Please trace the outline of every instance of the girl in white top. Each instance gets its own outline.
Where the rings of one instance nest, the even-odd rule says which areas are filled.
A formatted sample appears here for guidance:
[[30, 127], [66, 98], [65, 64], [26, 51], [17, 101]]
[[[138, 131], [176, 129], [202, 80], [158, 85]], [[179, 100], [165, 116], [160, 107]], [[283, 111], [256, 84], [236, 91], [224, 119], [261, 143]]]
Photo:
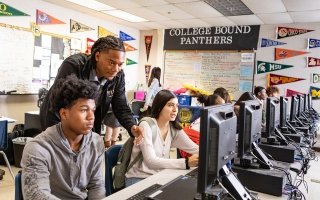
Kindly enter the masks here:
[[[139, 126], [143, 128], [145, 133], [144, 141], [138, 146], [134, 145], [131, 156], [131, 161], [138, 155], [141, 150], [143, 157], [142, 162], [137, 162], [126, 174], [126, 186], [131, 185], [149, 176], [157, 173], [163, 169], [167, 168], [176, 169], [189, 169], [189, 167], [194, 167], [198, 166], [198, 160], [199, 146], [196, 144], [188, 137], [175, 120], [178, 113], [178, 100], [174, 93], [168, 90], [162, 90], [155, 96], [152, 107], [151, 116], [157, 126], [156, 133], [152, 133], [152, 129], [146, 121], [142, 121]], [[170, 159], [170, 148], [179, 148], [193, 155], [188, 158]], [[170, 131], [170, 125], [171, 129], [175, 129], [176, 134], [172, 134]], [[153, 134], [157, 136], [153, 139]]]
[[160, 78], [161, 76], [161, 68], [157, 67], [154, 67], [151, 72], [150, 78], [148, 82], [148, 90], [145, 101], [145, 104], [143, 108], [144, 111], [148, 111], [148, 116], [151, 112], [151, 108], [153, 101], [153, 100], [158, 92], [161, 90]]

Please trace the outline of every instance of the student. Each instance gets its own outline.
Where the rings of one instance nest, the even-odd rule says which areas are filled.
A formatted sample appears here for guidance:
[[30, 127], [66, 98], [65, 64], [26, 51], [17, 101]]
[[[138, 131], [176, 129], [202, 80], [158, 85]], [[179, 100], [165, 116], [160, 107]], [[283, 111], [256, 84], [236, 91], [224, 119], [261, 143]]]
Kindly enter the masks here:
[[239, 98], [234, 105], [234, 111], [238, 118], [239, 115], [240, 105], [240, 103], [243, 101], [253, 100], [257, 99], [253, 93], [251, 92], [244, 92]]
[[153, 100], [156, 95], [161, 89], [160, 79], [161, 75], [161, 68], [158, 67], [154, 67], [151, 72], [151, 74], [150, 78], [148, 82], [148, 91], [146, 97], [145, 104], [143, 108], [144, 111], [147, 111], [147, 115], [150, 115], [151, 113], [151, 105], [152, 107]]
[[96, 108], [95, 104], [96, 86], [88, 80], [81, 80], [72, 74], [65, 79], [60, 79], [56, 81], [56, 87], [51, 92], [50, 98], [52, 107], [59, 115], [61, 122], [48, 128], [25, 145], [21, 162], [22, 170], [22, 187], [24, 199], [31, 199], [35, 200], [46, 199], [101, 199], [105, 197], [105, 187], [102, 169], [102, 164], [105, 149], [101, 137], [96, 133], [92, 132], [95, 118], [94, 113]]
[[120, 129], [121, 125], [113, 113], [111, 108], [110, 108], [103, 122], [105, 126], [106, 124], [106, 129], [105, 133], [104, 142], [105, 148], [109, 148], [111, 146], [115, 145], [117, 139], [120, 133]]
[[[92, 54], [91, 55], [81, 54], [72, 55], [63, 61], [63, 62], [59, 69], [56, 79], [64, 78], [71, 74], [75, 74], [80, 79], [87, 80], [95, 84], [98, 90], [98, 95], [96, 98], [96, 105], [94, 131], [100, 134], [102, 122], [109, 109], [111, 103], [113, 106], [113, 112], [123, 127], [128, 131], [130, 135], [136, 137], [136, 142], [139, 143], [143, 140], [143, 130], [136, 125], [136, 121], [133, 117], [131, 110], [128, 104], [125, 92], [125, 76], [122, 67], [125, 61], [125, 50], [123, 42], [120, 39], [113, 36], [107, 36], [98, 39], [93, 45], [91, 50]], [[58, 113], [55, 113], [50, 110], [50, 104], [49, 97], [58, 84], [54, 83], [45, 98], [40, 110], [40, 116], [42, 129], [44, 130], [48, 127], [58, 123], [60, 120]]]
[[218, 94], [214, 94], [212, 95], [207, 96], [205, 95], [199, 95], [197, 99], [197, 100], [205, 106], [219, 105], [224, 104], [226, 103], [224, 99], [219, 95]]
[[266, 89], [264, 87], [260, 86], [256, 86], [254, 89], [254, 93], [256, 97], [261, 101], [259, 102], [264, 102], [262, 101], [266, 100], [267, 96]]
[[266, 89], [266, 93], [268, 97], [279, 97], [280, 91], [279, 93], [279, 88], [275, 86], [271, 86]]
[[214, 90], [213, 94], [217, 94], [218, 95], [224, 99], [225, 103], [229, 103], [233, 102], [231, 100], [231, 98], [228, 92], [225, 88], [221, 87], [217, 88], [216, 90]]
[[[167, 168], [178, 169], [187, 169], [190, 167], [196, 167], [198, 164], [198, 157], [199, 147], [194, 142], [193, 143], [180, 127], [175, 120], [178, 113], [178, 100], [174, 93], [168, 90], [161, 90], [155, 97], [152, 105], [151, 116], [157, 127], [157, 132], [153, 133], [151, 128], [147, 122], [143, 121], [139, 124], [145, 131], [145, 137], [143, 142], [138, 146], [134, 146], [132, 152], [131, 161], [137, 156], [140, 151], [142, 152], [143, 158], [142, 162], [137, 162], [126, 174], [126, 186], [131, 185], [160, 171]], [[193, 155], [188, 158], [174, 159], [170, 159], [170, 148], [174, 147], [181, 149]], [[173, 139], [171, 130], [175, 130], [176, 134]], [[156, 134], [154, 142], [153, 143], [152, 134]]]

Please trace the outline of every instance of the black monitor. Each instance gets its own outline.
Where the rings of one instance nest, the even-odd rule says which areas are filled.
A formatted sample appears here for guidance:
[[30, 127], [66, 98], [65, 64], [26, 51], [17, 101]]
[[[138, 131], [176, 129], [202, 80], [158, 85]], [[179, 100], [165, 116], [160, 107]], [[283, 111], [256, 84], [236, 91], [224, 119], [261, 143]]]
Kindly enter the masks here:
[[266, 136], [267, 138], [274, 135], [275, 129], [279, 126], [280, 122], [280, 102], [278, 98], [276, 97], [269, 97], [267, 98], [266, 109]]
[[[246, 190], [238, 180], [226, 167], [226, 163], [227, 163], [236, 156], [235, 150], [236, 148], [236, 129], [237, 119], [233, 111], [233, 104], [224, 104], [220, 105], [207, 107], [201, 109], [200, 131], [199, 156], [198, 177], [197, 192], [204, 196], [208, 196], [220, 197], [223, 190], [219, 184], [218, 180], [225, 183], [224, 185], [235, 199], [245, 199], [245, 197], [250, 197]], [[220, 175], [222, 176], [220, 180]]]
[[312, 108], [312, 95], [310, 94], [307, 95], [308, 105], [308, 110], [311, 110]]
[[303, 94], [303, 103], [304, 101], [303, 106], [303, 111], [307, 111], [308, 110], [307, 103], [308, 100], [307, 97], [308, 99], [307, 94]]
[[296, 121], [295, 120], [296, 116], [297, 116], [299, 106], [298, 108], [298, 100], [297, 95], [296, 97], [295, 95], [291, 97], [291, 101], [290, 116], [290, 122]]
[[282, 128], [287, 126], [286, 124], [287, 120], [288, 106], [288, 98], [281, 96], [280, 97], [280, 127]]
[[303, 111], [304, 105], [304, 100], [303, 95], [299, 94], [297, 95], [298, 103], [298, 112], [296, 113], [297, 117], [300, 117], [302, 114], [304, 110]]

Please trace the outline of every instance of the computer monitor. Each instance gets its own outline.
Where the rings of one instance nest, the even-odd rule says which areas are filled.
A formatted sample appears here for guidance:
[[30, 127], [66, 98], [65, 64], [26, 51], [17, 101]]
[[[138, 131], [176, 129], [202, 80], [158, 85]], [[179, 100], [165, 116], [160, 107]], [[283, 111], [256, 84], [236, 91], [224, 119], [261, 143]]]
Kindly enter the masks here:
[[296, 113], [297, 117], [300, 117], [304, 111], [303, 109], [304, 107], [304, 100], [303, 95], [299, 94], [297, 95], [298, 103], [298, 112]]
[[233, 104], [225, 104], [221, 105], [206, 107], [201, 109], [200, 131], [199, 158], [197, 192], [204, 196], [211, 195], [217, 197], [221, 195], [223, 190], [220, 186], [218, 181], [222, 175], [221, 181], [225, 183], [224, 187], [226, 187], [231, 194], [233, 196], [237, 199], [243, 199], [250, 196], [238, 179], [226, 168], [226, 163], [227, 163], [236, 156], [235, 149], [236, 151], [236, 129], [237, 119], [235, 114], [233, 111]]
[[287, 124], [287, 119], [288, 107], [287, 109], [288, 105], [288, 98], [281, 96], [280, 97], [280, 126], [281, 128], [286, 127], [287, 127], [286, 122]]
[[291, 122], [295, 121], [296, 115], [297, 117], [298, 107], [299, 109], [298, 104], [298, 99], [295, 95], [291, 97], [291, 101], [290, 116], [290, 122]]
[[307, 111], [308, 110], [307, 103], [308, 99], [307, 98], [307, 94], [303, 94], [304, 103], [303, 106], [303, 111]]
[[312, 98], [310, 94], [307, 94], [307, 110], [311, 110], [312, 108]]
[[266, 132], [265, 136], [268, 137], [273, 136], [276, 128], [279, 126], [280, 122], [280, 102], [278, 98], [276, 97], [269, 97], [267, 98], [266, 109]]

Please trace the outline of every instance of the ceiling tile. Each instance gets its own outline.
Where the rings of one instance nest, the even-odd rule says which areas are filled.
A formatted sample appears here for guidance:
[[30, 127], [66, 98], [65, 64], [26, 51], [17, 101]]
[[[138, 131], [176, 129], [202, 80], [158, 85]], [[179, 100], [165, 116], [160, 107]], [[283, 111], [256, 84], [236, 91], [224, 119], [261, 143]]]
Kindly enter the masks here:
[[226, 17], [217, 17], [215, 18], [204, 18], [200, 19], [208, 23], [212, 26], [231, 26], [235, 25], [235, 23], [231, 21]]
[[158, 23], [163, 25], [169, 28], [184, 28], [187, 26], [183, 24], [174, 20], [168, 20], [166, 21], [159, 21]]
[[320, 4], [319, 0], [282, 0], [284, 4], [287, 9], [287, 11], [303, 11], [312, 10], [316, 10], [320, 9]]
[[320, 10], [318, 10], [316, 11], [299, 12], [289, 12], [290, 15], [293, 20], [293, 22], [319, 22], [320, 20]]
[[169, 27], [160, 24], [156, 22], [141, 22], [138, 24], [142, 24], [141, 25], [150, 29], [165, 29]]
[[169, 18], [174, 20], [175, 19], [190, 19], [195, 17], [191, 15], [177, 7], [171, 4], [169, 5], [155, 6], [147, 7], [145, 8], [152, 10]]
[[127, 8], [131, 8], [140, 7], [142, 6], [131, 1], [125, 0], [98, 0], [100, 2], [108, 5], [118, 9]]
[[240, 16], [234, 16], [226, 17], [229, 19], [235, 23], [235, 24], [240, 25], [252, 25], [263, 24], [263, 22], [255, 15], [242, 15]]
[[167, 2], [172, 3], [178, 3], [189, 2], [193, 2], [196, 0], [166, 0]]
[[201, 1], [197, 1], [199, 2], [191, 2], [175, 4], [174, 5], [178, 7], [188, 13], [196, 17], [197, 18], [214, 17], [218, 17], [223, 16], [222, 14], [206, 3]]
[[261, 14], [257, 14], [257, 15], [264, 24], [280, 24], [289, 23], [293, 23], [293, 21], [291, 17], [288, 13], [284, 12], [285, 13], [273, 13]]
[[169, 20], [171, 19], [167, 17], [160, 14], [156, 12], [146, 8], [147, 7], [142, 7], [138, 8], [130, 8], [122, 9], [127, 12], [135, 15], [146, 19], [150, 21], [158, 21]]
[[210, 24], [202, 20], [198, 19], [190, 19], [186, 20], [175, 20], [182, 23], [186, 25], [186, 28], [193, 27], [207, 27], [211, 26]]
[[286, 9], [284, 5], [281, 0], [266, 0], [262, 1], [252, 0], [242, 0], [242, 1], [252, 12], [257, 13], [273, 13], [286, 12]]
[[143, 6], [155, 6], [169, 4], [167, 1], [163, 0], [130, 0], [133, 2]]

